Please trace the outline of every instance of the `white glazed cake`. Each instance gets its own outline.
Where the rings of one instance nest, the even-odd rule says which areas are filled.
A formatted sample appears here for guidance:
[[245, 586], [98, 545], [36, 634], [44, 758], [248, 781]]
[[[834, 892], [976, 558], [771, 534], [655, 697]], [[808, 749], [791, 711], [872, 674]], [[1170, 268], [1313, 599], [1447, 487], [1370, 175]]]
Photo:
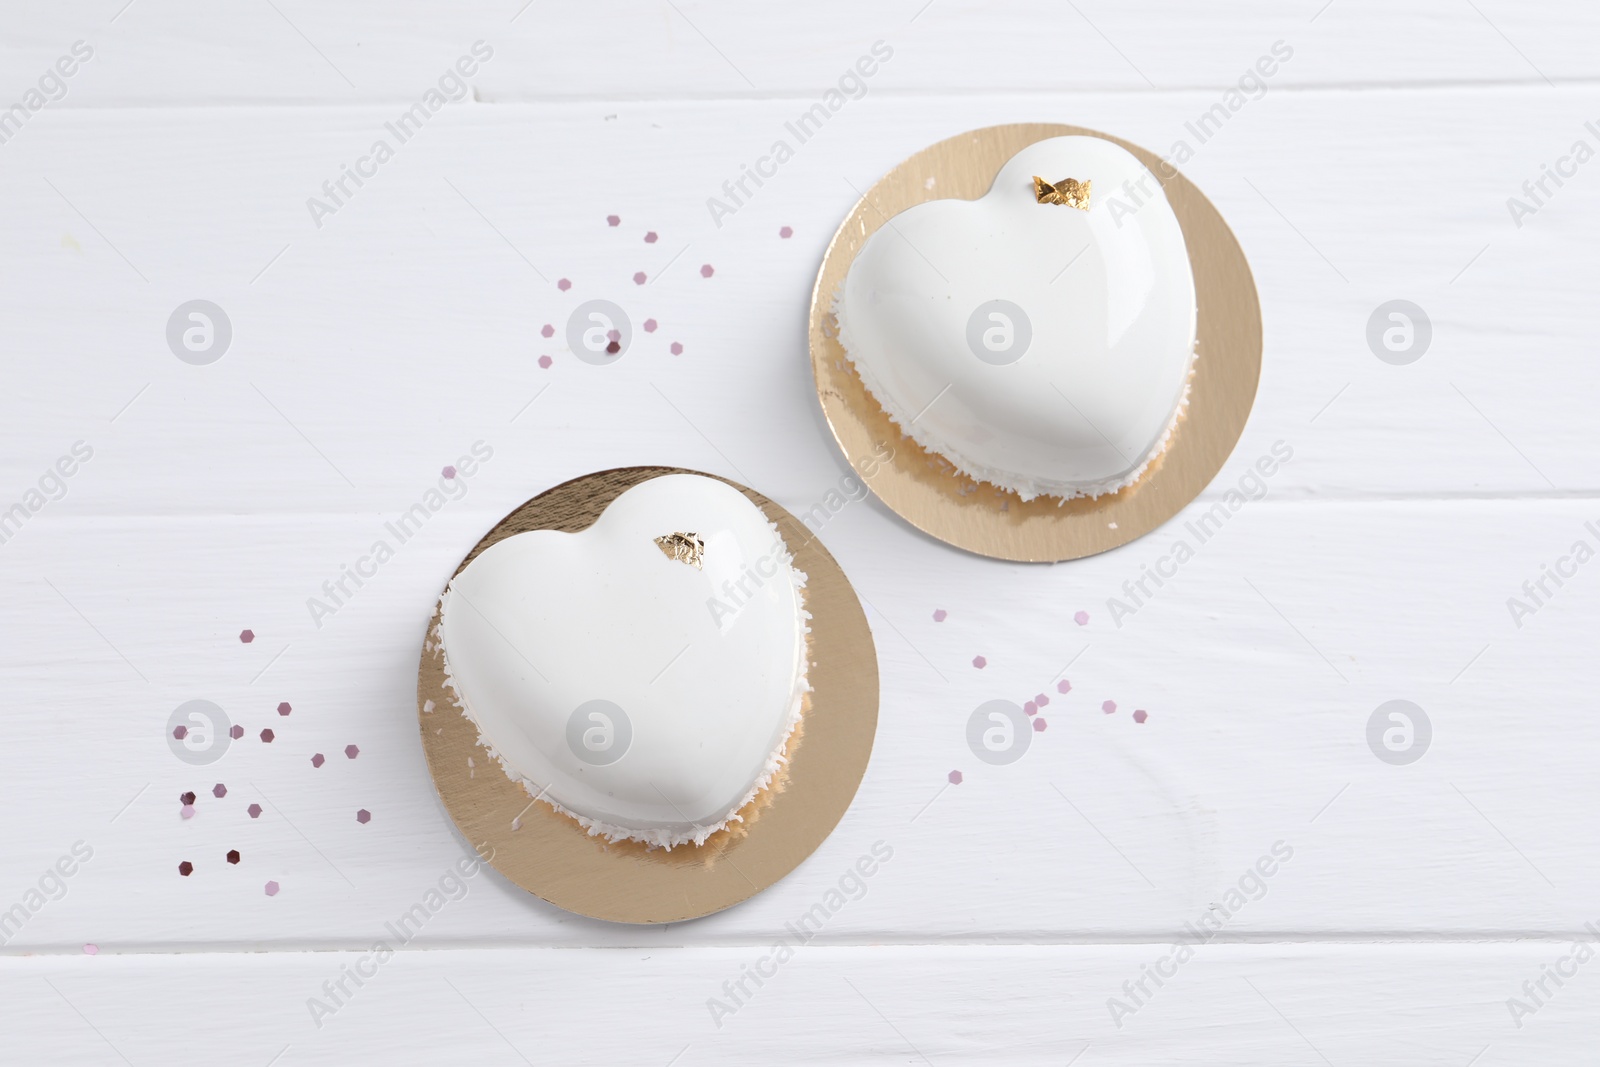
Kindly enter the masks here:
[[447, 680], [462, 711], [479, 728], [479, 742], [529, 794], [579, 822], [590, 834], [666, 847], [704, 843], [762, 791], [782, 765], [807, 692], [807, 625], [801, 590], [805, 582], [776, 528], [756, 505], [727, 483], [699, 475], [673, 474], [650, 479], [621, 493], [590, 528], [575, 534], [546, 530], [517, 533], [486, 548], [451, 581], [442, 599], [439, 629]]
[[1196, 331], [1195, 286], [1182, 230], [1158, 180], [1130, 152], [1100, 137], [1066, 136], [1036, 142], [1009, 159], [984, 197], [974, 201], [943, 199], [919, 204], [895, 216], [870, 236], [851, 265], [834, 305], [842, 345], [866, 387], [901, 431], [967, 476], [1031, 498], [1097, 496], [1131, 485], [1164, 449], [1187, 398]]

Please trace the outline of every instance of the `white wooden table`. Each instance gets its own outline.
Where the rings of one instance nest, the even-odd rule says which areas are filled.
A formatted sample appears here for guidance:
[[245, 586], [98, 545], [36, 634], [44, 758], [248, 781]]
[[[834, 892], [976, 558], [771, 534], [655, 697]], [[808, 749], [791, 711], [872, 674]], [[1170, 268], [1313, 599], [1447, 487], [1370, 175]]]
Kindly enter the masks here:
[[[1595, 640], [1600, 564], [1570, 554], [1600, 548], [1599, 367], [1600, 8], [1500, 0], [1074, 3], [607, 3], [313, 4], [300, 0], [99, 0], [7, 9], [0, 39], [0, 353], [0, 577], [4, 848], [0, 850], [0, 1062], [78, 1064], [992, 1062], [1054, 1064], [1572, 1064], [1593, 1062], [1600, 1015], [1600, 929]], [[674, 464], [732, 476], [803, 512], [848, 472], [821, 420], [803, 347], [808, 292], [825, 242], [860, 190], [911, 152], [967, 128], [1032, 119], [1084, 124], [1172, 153], [1231, 221], [1256, 270], [1268, 336], [1260, 397], [1232, 461], [1191, 511], [1125, 549], [1058, 567], [1002, 565], [932, 543], [871, 500], [841, 510], [822, 533], [869, 606], [884, 680], [877, 750], [852, 810], [825, 845], [787, 879], [726, 914], [660, 929], [604, 925], [559, 912], [489, 874], [449, 876], [467, 851], [437, 802], [419, 747], [412, 698], [421, 630], [448, 570], [495, 518], [555, 482], [612, 465]], [[1112, 605], [1280, 441], [1294, 456], [1134, 613], [1113, 621]], [[1021, 762], [990, 768], [967, 750], [964, 724], [979, 702], [1047, 693], [1047, 724]], [[571, 310], [597, 297], [626, 309], [636, 341], [615, 367], [580, 364], [562, 342]], [[840, 81], [851, 97], [730, 215], [707, 208]], [[215, 701], [243, 734], [211, 765], [182, 762], [167, 741], [170, 715], [187, 700]], [[1433, 335], [1421, 359], [1393, 365], [1368, 347], [1368, 318], [1396, 298], [1423, 308]], [[1424, 709], [1432, 736], [1420, 761], [1386, 763], [1366, 741], [1375, 708], [1399, 698]], [[168, 345], [168, 318], [197, 298], [222, 308], [232, 337], [220, 360], [189, 364]], [[324, 593], [432, 489], [441, 497], [425, 525], [337, 603]], [[821, 932], [780, 965], [767, 957], [784, 926], [821, 902], [831, 914]], [[830, 893], [878, 842], [893, 855], [843, 901]], [[402, 947], [385, 926], [420, 902], [429, 921]], [[480, 440], [494, 452], [471, 478], [440, 475]], [[879, 40], [893, 53], [866, 79], [845, 77]], [[1278, 42], [1293, 54], [1228, 97]]]

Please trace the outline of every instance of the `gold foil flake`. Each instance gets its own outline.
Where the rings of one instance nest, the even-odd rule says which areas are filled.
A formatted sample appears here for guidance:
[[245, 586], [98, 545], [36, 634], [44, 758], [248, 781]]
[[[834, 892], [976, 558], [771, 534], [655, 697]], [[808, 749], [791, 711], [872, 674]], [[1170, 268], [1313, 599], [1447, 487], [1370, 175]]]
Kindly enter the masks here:
[[1092, 181], [1088, 180], [1080, 182], [1075, 179], [1067, 178], [1051, 184], [1035, 174], [1033, 178], [1035, 195], [1038, 203], [1063, 205], [1087, 211], [1089, 207]]
[[693, 566], [697, 570], [702, 568], [702, 563], [705, 546], [704, 540], [697, 534], [690, 532], [676, 532], [654, 538], [656, 544], [667, 558]]

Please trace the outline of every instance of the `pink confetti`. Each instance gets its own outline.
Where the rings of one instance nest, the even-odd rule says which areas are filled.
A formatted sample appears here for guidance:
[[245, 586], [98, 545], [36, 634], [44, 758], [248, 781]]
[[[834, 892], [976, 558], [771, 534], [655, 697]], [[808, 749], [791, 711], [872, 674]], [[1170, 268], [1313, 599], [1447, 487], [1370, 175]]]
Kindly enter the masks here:
[[1042, 732], [1047, 729], [1047, 721], [1041, 717], [1033, 719], [1033, 727], [1036, 732]]
[[97, 955], [100, 951], [98, 946], [92, 943], [86, 943], [81, 947], [84, 954], [92, 956]]
[[371, 818], [371, 815], [369, 811], [365, 809], [360, 809], [356, 814], [356, 820], [361, 824], [365, 824], [369, 822]]
[[553, 337], [555, 331], [553, 325], [549, 324], [545, 324], [540, 331], [542, 337], [547, 338]]
[[1147, 721], [1148, 715], [1144, 709], [1137, 709], [1133, 714], [1133, 718], [1136, 723], [1143, 723]]
[[240, 632], [239, 638], [242, 643], [251, 643], [254, 639], [255, 636], [252, 630], [246, 629]]
[[278, 881], [268, 881], [265, 885], [265, 894], [270, 897], [277, 895], [280, 889]]
[[1047, 695], [1042, 693], [1035, 696], [1034, 701], [1038, 706], [1043, 707], [1049, 704], [1050, 701]]
[[643, 328], [647, 333], [654, 333], [658, 327], [657, 319], [649, 318], [644, 321]]
[[619, 216], [615, 215], [608, 215], [606, 220], [609, 226], [614, 228], [620, 225], [621, 220]]
[[644, 236], [645, 243], [653, 244], [657, 242], [658, 236], [655, 231], [649, 231]]
[[677, 342], [673, 342], [670, 346], [670, 351], [673, 356], [681, 355], [683, 351], [683, 345]]
[[987, 661], [985, 657], [981, 655], [977, 655], [972, 661], [973, 668], [982, 669], [986, 667]]
[[700, 269], [701, 276], [704, 278], [711, 278], [714, 274], [714, 268], [709, 264], [704, 264]]
[[1117, 707], [1114, 701], [1110, 700], [1105, 700], [1102, 705], [1102, 711], [1106, 714], [1112, 714], [1116, 712]]
[[214, 797], [221, 799], [226, 796], [227, 790], [223, 783], [217, 783], [212, 790]]
[[180, 815], [185, 820], [193, 818], [196, 813], [196, 807], [192, 804], [184, 804], [180, 809]]
[[1038, 707], [1034, 701], [1029, 701], [1024, 704], [1023, 709], [1026, 715], [1031, 716], [1037, 715]]
[[647, 279], [645, 272], [640, 271], [633, 274], [633, 280], [636, 285], [644, 285]]
[[344, 751], [347, 758], [352, 760], [356, 759], [359, 753], [359, 749], [355, 744], [347, 745]]
[[311, 758], [311, 762], [314, 768], [320, 768], [326, 760], [322, 753], [316, 753]]
[[256, 803], [251, 803], [247, 810], [250, 818], [255, 819], [259, 818], [263, 810], [260, 805]]
[[[291, 713], [292, 709], [291, 705], [287, 702], [281, 702], [277, 707], [277, 711], [280, 716], [287, 716]], [[453, 472], [453, 468], [446, 467], [445, 470]], [[453, 477], [453, 473], [445, 475], [447, 477]]]
[[1057, 691], [1061, 694], [1065, 694], [1071, 691], [1071, 683], [1066, 680], [1061, 680], [1057, 685]]
[[1080, 626], [1087, 625], [1090, 617], [1087, 611], [1079, 610], [1074, 616], [1074, 621]]
[[[448, 480], [453, 480], [457, 474], [456, 468], [452, 465], [446, 465], [441, 471], [442, 477]], [[284, 713], [280, 708], [280, 715]]]
[[547, 369], [552, 365], [553, 361], [549, 355], [541, 355], [538, 360], [538, 364], [542, 369]]
[[790, 226], [784, 225], [778, 232], [781, 239], [790, 239], [793, 235], [793, 230]]
[[270, 729], [263, 729], [260, 734], [261, 741], [265, 743], [271, 743], [275, 737], [274, 731]]
[[560, 291], [568, 291], [573, 286], [570, 280], [566, 278], [562, 278], [557, 281], [557, 286]]
[[236, 724], [230, 728], [229, 734], [232, 739], [240, 739], [244, 734], [244, 729], [242, 725]]
[[943, 622], [948, 617], [947, 612], [943, 609], [936, 609], [933, 615], [934, 622]]
[[187, 736], [188, 728], [184, 725], [180, 724], [174, 728], [173, 735], [175, 739], [182, 740]]
[[962, 772], [958, 770], [953, 770], [949, 772], [948, 779], [949, 783], [955, 785], [961, 784], [963, 780]]

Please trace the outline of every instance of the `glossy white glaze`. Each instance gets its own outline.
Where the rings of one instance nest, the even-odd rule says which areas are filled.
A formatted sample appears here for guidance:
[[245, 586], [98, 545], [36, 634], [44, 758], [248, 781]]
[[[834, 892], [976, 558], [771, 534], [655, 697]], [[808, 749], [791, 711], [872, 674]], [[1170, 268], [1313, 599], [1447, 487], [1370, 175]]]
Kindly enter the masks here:
[[[1126, 150], [1098, 137], [1051, 138], [1025, 148], [1004, 165], [987, 195], [975, 201], [940, 199], [905, 210], [870, 237], [856, 258], [835, 301], [842, 343], [868, 389], [902, 430], [970, 476], [1031, 497], [1101, 495], [1131, 483], [1163, 448], [1186, 396], [1195, 340], [1196, 293], [1182, 230], [1154, 175]], [[1068, 177], [1093, 182], [1089, 210], [1036, 202], [1033, 175], [1055, 182]], [[997, 299], [1011, 308], [985, 308]]]
[[[514, 780], [596, 834], [666, 846], [703, 842], [761, 790], [780, 765], [807, 686], [803, 575], [794, 569], [782, 538], [760, 509], [727, 483], [697, 475], [667, 475], [639, 484], [620, 495], [587, 531], [538, 531], [516, 534], [487, 548], [452, 581], [443, 597], [440, 629], [449, 677], [459, 705], [480, 729], [480, 739]], [[701, 567], [667, 557], [653, 539], [677, 532], [697, 534], [705, 543]]]

